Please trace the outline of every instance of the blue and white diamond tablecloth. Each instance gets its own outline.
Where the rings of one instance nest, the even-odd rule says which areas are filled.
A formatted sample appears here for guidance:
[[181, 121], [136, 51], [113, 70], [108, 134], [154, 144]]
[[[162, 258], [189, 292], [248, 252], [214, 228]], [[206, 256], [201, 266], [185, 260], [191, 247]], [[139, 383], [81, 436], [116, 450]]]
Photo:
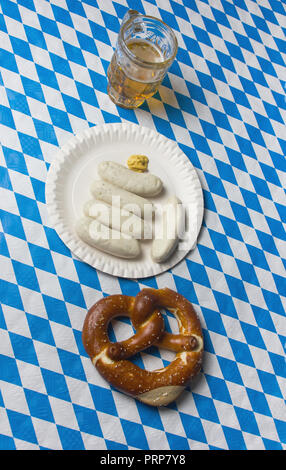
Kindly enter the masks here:
[[[285, 200], [286, 172], [285, 86], [286, 19], [284, 2], [277, 0], [129, 0], [0, 0], [0, 143], [0, 257], [0, 449], [286, 449], [285, 378], [285, 347], [286, 335], [285, 312], [286, 289], [285, 272]], [[174, 269], [155, 278], [133, 281], [116, 278], [94, 270], [74, 257], [58, 238], [49, 221], [45, 204], [45, 182], [49, 166], [58, 148], [74, 134], [90, 126], [109, 122], [134, 122], [154, 129], [176, 141], [196, 168], [204, 190], [205, 217], [197, 248]], [[175, 403], [161, 409], [146, 407], [111, 388], [96, 372], [82, 347], [81, 330], [87, 308], [103, 295], [118, 293], [135, 294], [145, 285], [177, 289], [193, 303], [202, 320], [206, 350], [202, 373], [190, 391]], [[115, 45], [120, 22], [128, 7], [161, 18], [175, 30], [179, 45], [177, 58], [157, 94], [137, 111], [118, 109], [106, 95], [106, 71]], [[139, 364], [161, 366], [170, 360], [164, 353], [153, 349], [137, 358]], [[112, 332], [131, 328], [129, 324], [121, 322]]]

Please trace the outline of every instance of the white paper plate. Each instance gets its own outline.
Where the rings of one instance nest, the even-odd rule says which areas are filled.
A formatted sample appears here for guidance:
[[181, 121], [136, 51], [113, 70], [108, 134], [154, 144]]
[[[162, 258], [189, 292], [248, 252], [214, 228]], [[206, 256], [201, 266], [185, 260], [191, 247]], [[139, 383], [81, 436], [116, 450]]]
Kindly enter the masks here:
[[[93, 127], [74, 137], [60, 149], [49, 169], [46, 184], [46, 202], [51, 223], [59, 236], [74, 255], [95, 268], [112, 275], [129, 278], [143, 278], [159, 274], [171, 268], [184, 258], [195, 245], [202, 221], [203, 215], [203, 197], [200, 182], [195, 169], [176, 143], [148, 128], [132, 124], [106, 124]], [[141, 242], [142, 252], [140, 259], [130, 260], [121, 259], [102, 252], [84, 243], [77, 235], [74, 229], [74, 223], [82, 215], [82, 206], [91, 196], [89, 189], [92, 181], [98, 178], [97, 173], [97, 164], [104, 160], [112, 160], [125, 165], [128, 157], [133, 154], [146, 154], [149, 159], [149, 171], [160, 177], [164, 184], [164, 190], [162, 195], [151, 199], [156, 203], [162, 203], [171, 195], [175, 194], [189, 209], [187, 239], [184, 240], [183, 249], [179, 246], [172, 256], [164, 264], [156, 264], [151, 257], [151, 240]]]

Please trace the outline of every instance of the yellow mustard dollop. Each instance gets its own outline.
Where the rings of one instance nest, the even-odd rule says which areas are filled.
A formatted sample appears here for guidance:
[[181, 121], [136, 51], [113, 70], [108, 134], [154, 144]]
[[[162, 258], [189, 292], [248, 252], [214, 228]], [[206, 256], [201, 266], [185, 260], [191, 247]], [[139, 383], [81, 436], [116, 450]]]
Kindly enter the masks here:
[[141, 172], [147, 171], [148, 165], [149, 160], [147, 156], [143, 155], [138, 155], [134, 154], [129, 157], [127, 161], [127, 164], [129, 168], [130, 169], [134, 171]]

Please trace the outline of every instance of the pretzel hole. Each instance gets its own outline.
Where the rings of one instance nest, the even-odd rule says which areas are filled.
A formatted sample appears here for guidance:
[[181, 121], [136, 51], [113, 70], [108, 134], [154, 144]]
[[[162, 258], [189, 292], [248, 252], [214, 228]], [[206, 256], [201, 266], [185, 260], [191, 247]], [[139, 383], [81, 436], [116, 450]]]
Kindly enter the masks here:
[[151, 372], [152, 371], [166, 367], [170, 363], [175, 359], [176, 353], [172, 351], [166, 350], [153, 345], [128, 359], [143, 369]]
[[129, 338], [134, 335], [135, 331], [132, 326], [130, 318], [126, 316], [120, 316], [110, 321], [108, 327], [108, 331], [107, 331], [109, 338], [111, 342], [118, 342], [123, 341]]
[[179, 325], [174, 313], [173, 313], [167, 309], [160, 309], [163, 315], [165, 323], [165, 330], [170, 333], [175, 334], [179, 334]]
[[158, 348], [157, 346], [153, 346], [141, 352], [141, 356], [142, 364], [140, 367], [144, 368], [145, 370], [152, 371], [166, 367], [174, 359], [176, 354], [172, 351], [168, 351], [164, 349]]

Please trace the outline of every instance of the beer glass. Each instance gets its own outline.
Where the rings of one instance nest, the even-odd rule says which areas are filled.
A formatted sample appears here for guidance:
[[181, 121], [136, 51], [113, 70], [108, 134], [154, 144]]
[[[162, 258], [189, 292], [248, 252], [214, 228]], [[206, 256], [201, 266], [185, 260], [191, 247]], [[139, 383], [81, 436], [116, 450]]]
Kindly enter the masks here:
[[108, 94], [112, 101], [117, 105], [126, 108], [136, 108], [142, 104], [144, 100], [149, 98], [157, 91], [158, 87], [175, 57], [177, 52], [177, 39], [172, 29], [162, 21], [154, 17], [143, 15], [134, 10], [129, 10], [123, 19], [119, 33], [116, 49], [111, 60], [107, 73], [108, 77]]

